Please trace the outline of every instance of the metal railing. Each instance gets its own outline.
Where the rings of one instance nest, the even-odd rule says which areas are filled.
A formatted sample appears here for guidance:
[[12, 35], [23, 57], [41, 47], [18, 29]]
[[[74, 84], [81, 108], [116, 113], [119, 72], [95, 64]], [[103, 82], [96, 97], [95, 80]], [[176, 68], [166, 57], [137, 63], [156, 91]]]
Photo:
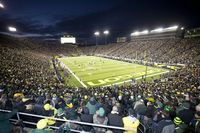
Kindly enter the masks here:
[[[40, 118], [50, 119], [52, 120], [65, 122], [77, 124], [82, 125], [92, 126], [102, 128], [115, 129], [119, 130], [123, 130], [136, 131], [132, 128], [127, 128], [112, 126], [105, 125], [99, 124], [90, 123], [77, 121], [71, 120], [62, 119], [58, 118], [51, 118], [53, 117], [39, 115], [26, 113], [22, 112], [17, 112], [16, 115], [17, 115], [17, 119], [10, 119], [11, 121], [15, 121], [15, 122], [19, 120], [21, 120], [20, 117], [20, 115], [35, 117]], [[143, 130], [139, 128], [136, 128], [142, 133], [143, 133], [147, 130], [146, 129], [143, 124], [140, 123], [141, 127], [142, 125]], [[23, 120], [22, 118], [23, 123], [32, 125], [36, 125], [36, 123], [27, 121], [23, 121]], [[70, 129], [70, 131], [75, 132], [82, 133], [83, 131], [78, 130]], [[8, 113], [12, 111], [0, 109], [0, 112], [4, 112]], [[54, 129], [59, 129], [59, 127], [53, 126], [47, 126]], [[86, 133], [88, 132], [83, 132]]]

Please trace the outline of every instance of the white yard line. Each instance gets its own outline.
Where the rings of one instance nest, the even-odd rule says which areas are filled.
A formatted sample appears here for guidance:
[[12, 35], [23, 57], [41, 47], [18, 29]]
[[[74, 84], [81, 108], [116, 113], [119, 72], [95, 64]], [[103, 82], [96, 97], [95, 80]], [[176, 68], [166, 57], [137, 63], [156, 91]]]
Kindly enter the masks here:
[[[124, 80], [126, 81], [119, 82], [112, 84], [104, 86], [102, 87], [105, 87], [115, 85], [121, 84], [127, 82], [131, 82], [133, 80]], [[164, 72], [153, 74], [147, 76], [145, 77], [150, 77], [162, 74], [167, 73], [170, 71], [166, 71]], [[137, 80], [142, 79], [142, 77], [141, 77], [137, 78], [134, 79]]]
[[60, 61], [63, 67], [64, 66], [77, 80], [78, 81], [79, 81], [82, 86], [86, 88], [88, 87], [80, 80], [80, 78], [73, 73], [70, 68], [61, 61]]

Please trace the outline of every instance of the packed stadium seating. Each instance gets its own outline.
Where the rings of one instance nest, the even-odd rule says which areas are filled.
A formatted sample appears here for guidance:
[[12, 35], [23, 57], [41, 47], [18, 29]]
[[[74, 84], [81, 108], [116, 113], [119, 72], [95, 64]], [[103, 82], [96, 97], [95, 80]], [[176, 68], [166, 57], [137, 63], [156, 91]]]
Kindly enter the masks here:
[[[42, 44], [33, 42], [26, 39], [20, 39], [3, 35], [0, 36], [0, 108], [9, 110], [16, 109], [21, 112], [46, 116], [51, 116], [57, 118], [64, 118], [71, 120], [122, 127], [131, 127], [136, 131], [140, 123], [145, 126], [147, 132], [160, 133], [165, 131], [170, 133], [175, 131], [181, 133], [196, 132], [200, 132], [200, 51], [200, 38], [172, 39], [142, 40], [134, 40], [130, 42], [122, 43], [117, 43], [105, 45], [82, 47], [43, 43]], [[171, 73], [163, 76], [164, 82], [161, 80], [153, 82], [144, 82], [137, 84], [126, 86], [97, 87], [88, 89], [84, 88], [72, 88], [62, 83], [59, 79], [52, 61], [54, 55], [60, 55], [72, 56], [85, 55], [104, 55], [116, 57], [141, 60], [145, 60], [145, 53], [147, 56], [147, 61], [171, 64], [185, 64], [185, 67]], [[65, 123], [63, 128], [62, 122], [54, 122], [48, 125], [55, 125], [61, 128], [58, 131], [68, 128], [82, 131], [102, 133], [108, 132], [119, 133], [124, 132], [120, 130], [100, 128], [89, 126], [84, 126], [77, 124]], [[47, 121], [38, 119], [33, 119], [37, 124], [37, 129], [32, 130], [44, 130], [47, 125]], [[9, 130], [2, 129], [1, 125], [5, 124], [0, 116], [0, 132], [3, 133]], [[126, 131], [131, 133], [134, 131]], [[131, 119], [131, 124], [128, 123]]]
[[90, 48], [86, 47], [83, 47], [82, 50], [83, 54], [100, 54], [107, 55], [124, 58], [137, 59], [143, 60], [144, 59], [145, 51], [148, 57], [148, 60], [155, 62], [172, 63], [182, 63], [184, 64], [190, 62], [199, 61], [199, 58], [197, 58], [199, 55], [200, 44], [200, 40], [195, 38], [189, 38], [187, 39], [170, 39], [150, 40], [138, 40], [132, 41], [128, 43], [119, 43], [100, 46], [91, 46]]

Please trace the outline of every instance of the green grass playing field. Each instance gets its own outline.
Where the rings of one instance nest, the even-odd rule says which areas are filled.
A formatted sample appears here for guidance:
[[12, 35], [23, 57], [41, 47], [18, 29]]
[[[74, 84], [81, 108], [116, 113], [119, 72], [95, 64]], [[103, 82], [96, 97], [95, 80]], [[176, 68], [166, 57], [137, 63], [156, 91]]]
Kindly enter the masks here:
[[[59, 59], [71, 73], [71, 75], [68, 81], [70, 85], [78, 87], [84, 86], [85, 87], [104, 86], [114, 84], [123, 84], [125, 80], [126, 81], [133, 79], [139, 80], [140, 79], [145, 75], [146, 66], [142, 65], [124, 62], [100, 57], [88, 56], [82, 56], [78, 57], [73, 57], [59, 58]], [[159, 68], [151, 67], [147, 66], [147, 77], [157, 77], [161, 74], [169, 72], [169, 70]]]

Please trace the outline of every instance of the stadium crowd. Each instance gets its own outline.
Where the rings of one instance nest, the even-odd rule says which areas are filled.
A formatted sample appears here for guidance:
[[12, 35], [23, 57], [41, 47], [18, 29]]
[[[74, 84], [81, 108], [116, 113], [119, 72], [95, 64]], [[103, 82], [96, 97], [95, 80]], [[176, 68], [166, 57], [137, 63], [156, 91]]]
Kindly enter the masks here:
[[[25, 118], [21, 120], [28, 120], [37, 123], [37, 128], [32, 130], [31, 133], [62, 132], [70, 132], [69, 129], [74, 129], [88, 132], [103, 133], [128, 133], [139, 132], [143, 124], [147, 132], [152, 133], [186, 133], [193, 132], [200, 133], [200, 67], [198, 63], [199, 59], [199, 46], [195, 45], [200, 41], [195, 39], [184, 40], [156, 40], [142, 41], [120, 44], [112, 44], [104, 46], [95, 46], [88, 48], [82, 48], [75, 50], [77, 55], [89, 53], [93, 55], [98, 53], [115, 56], [120, 56], [140, 59], [144, 59], [143, 55], [144, 51], [148, 51], [149, 59], [164, 62], [166, 61], [174, 63], [187, 63], [184, 68], [163, 76], [164, 81], [161, 79], [154, 82], [143, 82], [140, 84], [117, 86], [113, 86], [104, 88], [100, 87], [90, 88], [72, 88], [61, 83], [57, 78], [51, 62], [51, 57], [48, 53], [53, 51], [46, 48], [38, 51], [36, 50], [15, 48], [2, 46], [0, 49], [0, 108], [14, 111], [6, 115], [0, 113], [0, 133], [15, 132], [25, 132], [21, 126], [11, 126], [8, 121], [17, 111], [70, 120], [121, 127], [131, 128], [135, 131], [127, 131], [88, 126], [71, 123], [56, 121], [49, 119]], [[60, 127], [58, 130], [50, 130], [49, 125], [54, 125]], [[55, 53], [56, 54], [63, 50], [57, 49]], [[152, 43], [154, 47], [149, 47]], [[190, 47], [187, 45], [191, 43]], [[137, 54], [134, 52], [137, 50]]]
[[199, 61], [200, 41], [200, 40], [195, 38], [191, 38], [183, 39], [176, 38], [172, 39], [165, 39], [145, 40], [134, 40], [130, 42], [122, 43], [118, 43], [106, 45], [98, 46], [83, 47], [81, 50], [82, 50], [82, 54], [88, 55], [88, 54], [92, 55], [96, 55], [98, 54], [117, 57], [124, 58], [143, 60], [145, 59], [145, 54], [147, 57], [148, 61], [154, 62], [165, 63], [170, 63], [168, 64], [176, 63], [187, 64], [195, 61]]

